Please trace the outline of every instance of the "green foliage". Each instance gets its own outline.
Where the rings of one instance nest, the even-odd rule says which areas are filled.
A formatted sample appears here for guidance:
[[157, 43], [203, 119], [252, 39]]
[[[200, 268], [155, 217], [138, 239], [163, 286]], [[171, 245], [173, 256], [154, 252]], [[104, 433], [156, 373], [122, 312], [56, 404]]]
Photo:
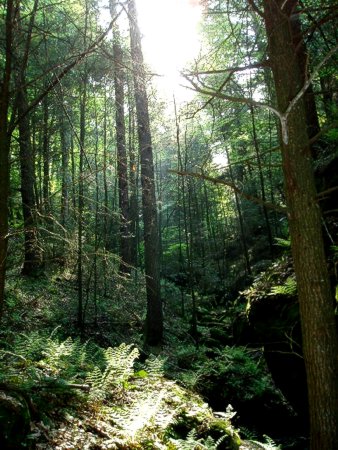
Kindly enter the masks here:
[[123, 343], [119, 347], [113, 348], [110, 347], [102, 351], [105, 362], [105, 368], [102, 370], [97, 366], [87, 375], [86, 380], [91, 386], [89, 398], [96, 401], [105, 399], [107, 395], [112, 393], [117, 388], [121, 388], [128, 387], [128, 381], [134, 373], [133, 365], [139, 354], [139, 350], [132, 345], [128, 345]]
[[222, 442], [226, 436], [220, 437], [216, 442], [210, 435], [206, 438], [199, 438], [197, 431], [193, 428], [188, 434], [186, 439], [171, 439], [171, 441], [175, 446], [176, 450], [217, 450]]
[[275, 241], [278, 246], [286, 250], [290, 250], [291, 248], [291, 241], [290, 239], [286, 239], [275, 237]]
[[215, 386], [219, 386], [218, 394], [220, 398], [224, 399], [224, 403], [238, 404], [261, 396], [270, 386], [268, 378], [264, 372], [259, 360], [253, 359], [249, 350], [243, 347], [227, 347], [220, 350], [215, 350], [215, 355], [213, 359], [208, 359], [204, 365], [200, 368], [199, 388], [207, 395], [213, 391]]
[[149, 377], [154, 378], [160, 378], [164, 376], [164, 367], [166, 360], [166, 359], [160, 356], [156, 357], [152, 356], [146, 360], [145, 365], [145, 369]]
[[273, 391], [272, 383], [267, 371], [259, 350], [250, 350], [244, 347], [236, 347], [226, 346], [219, 349], [210, 349], [204, 346], [200, 346], [198, 350], [192, 345], [183, 345], [177, 352], [177, 358], [176, 363], [178, 368], [169, 369], [170, 375], [175, 369], [175, 376], [186, 386], [199, 392], [209, 399], [225, 406], [230, 403], [236, 407], [244, 403], [256, 400]]
[[254, 440], [250, 441], [258, 445], [259, 447], [260, 448], [264, 450], [281, 450], [281, 447], [274, 442], [269, 436], [265, 435], [263, 436], [265, 440], [265, 442], [264, 443]]
[[271, 289], [271, 294], [276, 295], [288, 295], [293, 296], [297, 294], [297, 284], [296, 280], [294, 276], [291, 276], [286, 279], [283, 285], [273, 286]]
[[[102, 349], [88, 342], [84, 343], [70, 338], [59, 340], [55, 332], [50, 335], [34, 333], [16, 336], [11, 345], [11, 349], [1, 349], [0, 382], [10, 390], [21, 393], [28, 399], [28, 404], [38, 408], [39, 415], [46, 424], [51, 420], [58, 420], [55, 416], [57, 411], [66, 423], [55, 427], [55, 431], [44, 431], [44, 437], [49, 433], [54, 446], [69, 441], [84, 449], [89, 442], [95, 442], [98, 448], [121, 446], [125, 448], [145, 449], [159, 448], [178, 449], [182, 448], [209, 449], [238, 449], [238, 437], [228, 421], [215, 418], [208, 406], [195, 395], [186, 391], [173, 382], [163, 378], [165, 360], [160, 357], [150, 357], [142, 368], [135, 373], [134, 364], [139, 355], [139, 350], [130, 344], [122, 344], [118, 347]], [[183, 424], [187, 432], [182, 436], [173, 431], [177, 424]], [[97, 429], [101, 430], [98, 438], [86, 430]], [[81, 386], [82, 396], [74, 395]], [[13, 427], [20, 423], [20, 421], [13, 421]], [[82, 414], [82, 419], [75, 418], [77, 414]], [[36, 430], [40, 429], [39, 423], [34, 425]], [[25, 433], [29, 432], [29, 427], [25, 426]], [[41, 435], [37, 432], [35, 440]], [[84, 419], [87, 424], [82, 426]]]
[[283, 255], [283, 256], [270, 265], [267, 270], [264, 271], [255, 277], [254, 281], [250, 287], [239, 294], [247, 301], [247, 313], [249, 313], [252, 302], [258, 301], [270, 295], [282, 294], [283, 295], [296, 295], [296, 283], [291, 257], [287, 255]]
[[[218, 449], [227, 450], [237, 450], [241, 443], [241, 441], [236, 431], [231, 425], [228, 419], [212, 419], [208, 424], [206, 429], [201, 425], [197, 428], [193, 428], [189, 431], [184, 439], [171, 438], [170, 442], [175, 445], [174, 449], [183, 450], [214, 450]], [[223, 415], [227, 417], [233, 416], [233, 413]]]

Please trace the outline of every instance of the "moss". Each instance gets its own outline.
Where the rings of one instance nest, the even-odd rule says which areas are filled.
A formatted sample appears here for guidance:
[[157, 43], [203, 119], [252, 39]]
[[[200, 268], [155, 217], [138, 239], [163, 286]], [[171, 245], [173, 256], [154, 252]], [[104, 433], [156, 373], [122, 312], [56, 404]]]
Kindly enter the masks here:
[[209, 427], [208, 434], [216, 441], [222, 438], [220, 443], [217, 448], [219, 450], [238, 450], [241, 444], [241, 440], [237, 432], [231, 425], [227, 420], [215, 419], [209, 423]]

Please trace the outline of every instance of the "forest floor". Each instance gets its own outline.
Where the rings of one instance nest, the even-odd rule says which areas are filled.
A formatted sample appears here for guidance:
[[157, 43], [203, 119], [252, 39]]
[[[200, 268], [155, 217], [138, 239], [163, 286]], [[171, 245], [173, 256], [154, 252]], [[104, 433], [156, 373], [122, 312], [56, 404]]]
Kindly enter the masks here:
[[[76, 283], [68, 276], [52, 276], [30, 281], [13, 275], [8, 286], [3, 330], [0, 336], [0, 395], [0, 416], [8, 416], [7, 429], [0, 437], [3, 441], [1, 448], [16, 449], [24, 448], [53, 450], [94, 449], [199, 449], [242, 450], [265, 449], [271, 450], [281, 448], [266, 436], [252, 434], [245, 428], [236, 430], [231, 421], [236, 414], [231, 407], [224, 403], [223, 411], [214, 412], [194, 388], [199, 383], [212, 383], [211, 375], [223, 371], [223, 379], [234, 379], [234, 391], [240, 396], [252, 397], [254, 391], [265, 389], [266, 377], [244, 349], [226, 347], [226, 353], [220, 350], [211, 355], [208, 347], [201, 343], [198, 349], [189, 339], [189, 322], [175, 323], [175, 310], [168, 311], [167, 329], [172, 329], [167, 338], [167, 344], [160, 356], [147, 355], [137, 349], [141, 347], [143, 286], [139, 287], [135, 301], [135, 290], [121, 283], [115, 291], [115, 299], [107, 298], [99, 306], [102, 313], [94, 321], [92, 305], [87, 306], [87, 326], [85, 335], [80, 335], [76, 325]], [[22, 412], [13, 415], [14, 404]], [[255, 377], [253, 385], [247, 381]]]

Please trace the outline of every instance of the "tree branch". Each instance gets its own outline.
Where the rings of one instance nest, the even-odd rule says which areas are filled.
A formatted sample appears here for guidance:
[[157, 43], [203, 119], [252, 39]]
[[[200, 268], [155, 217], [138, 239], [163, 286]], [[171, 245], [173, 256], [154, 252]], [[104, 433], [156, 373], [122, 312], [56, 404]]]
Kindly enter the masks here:
[[249, 98], [241, 97], [236, 97], [225, 94], [221, 92], [221, 91], [224, 86], [224, 82], [216, 91], [210, 87], [203, 84], [203, 87], [201, 87], [194, 81], [187, 76], [184, 76], [189, 82], [193, 87], [193, 88], [186, 87], [189, 89], [193, 90], [202, 94], [212, 96], [210, 97], [218, 98], [236, 103], [248, 104], [257, 107], [264, 108], [270, 110], [273, 114], [277, 115], [281, 121], [282, 114], [277, 110], [273, 107], [265, 103], [259, 102]]
[[264, 14], [258, 7], [255, 3], [254, 0], [248, 0], [248, 3], [251, 7], [253, 11], [257, 13], [260, 17], [264, 18]]
[[303, 86], [297, 94], [291, 101], [289, 105], [284, 114], [284, 115], [287, 120], [287, 117], [293, 108], [296, 104], [303, 96], [310, 85], [321, 68], [333, 55], [338, 49], [338, 45], [337, 45], [331, 49], [322, 60], [314, 69], [311, 74], [306, 81]]
[[183, 75], [193, 87], [193, 90], [202, 94], [210, 96], [214, 98], [218, 98], [236, 103], [242, 103], [261, 108], [267, 109], [279, 118], [281, 126], [282, 139], [284, 144], [288, 144], [288, 128], [287, 119], [293, 108], [304, 95], [317, 74], [322, 67], [333, 55], [338, 49], [338, 45], [337, 45], [331, 49], [322, 60], [314, 69], [310, 76], [307, 79], [302, 87], [296, 95], [290, 102], [285, 112], [282, 113], [270, 105], [265, 103], [255, 101], [251, 98], [237, 97], [231, 96], [223, 93], [222, 90], [229, 78], [229, 76], [220, 86], [220, 87], [216, 90], [205, 84], [200, 80], [198, 79], [199, 85], [187, 75]]
[[205, 180], [211, 182], [215, 184], [220, 184], [231, 188], [238, 194], [251, 202], [267, 208], [272, 209], [285, 214], [287, 210], [286, 207], [279, 206], [269, 202], [264, 201], [257, 197], [251, 195], [244, 192], [240, 189], [232, 182], [221, 179], [208, 176], [201, 173], [189, 172], [185, 171], [169, 170], [168, 173], [173, 173], [182, 176], [188, 176], [196, 178]]
[[74, 67], [80, 63], [83, 59], [94, 51], [97, 47], [105, 38], [122, 12], [122, 9], [114, 18], [110, 23], [107, 29], [101, 34], [97, 40], [90, 45], [87, 49], [82, 52], [69, 64], [57, 75], [54, 78], [49, 84], [45, 90], [31, 103], [23, 114], [17, 118], [10, 128], [10, 132], [13, 132], [16, 127], [21, 120], [42, 101], [45, 96], [54, 89], [55, 86], [58, 85], [62, 78], [64, 78], [70, 71]]
[[240, 66], [223, 69], [216, 70], [202, 71], [194, 71], [184, 74], [184, 76], [190, 76], [209, 75], [216, 74], [233, 73], [252, 69], [259, 68], [264, 68], [269, 66], [269, 62], [270, 61], [266, 60], [261, 62], [250, 64], [246, 66]]

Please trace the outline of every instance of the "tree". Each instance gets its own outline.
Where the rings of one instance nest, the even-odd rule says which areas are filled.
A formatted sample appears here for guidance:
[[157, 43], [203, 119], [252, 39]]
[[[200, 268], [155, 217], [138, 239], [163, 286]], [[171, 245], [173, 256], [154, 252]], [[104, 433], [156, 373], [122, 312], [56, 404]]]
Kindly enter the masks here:
[[13, 31], [16, 9], [19, 5], [13, 0], [7, 0], [6, 5], [5, 32], [5, 60], [3, 74], [0, 86], [0, 319], [3, 311], [5, 281], [8, 240], [8, 207], [9, 185], [9, 171], [10, 163], [9, 159], [11, 135], [8, 129], [8, 117], [10, 94], [10, 86], [12, 71], [12, 59]]
[[[35, 167], [34, 156], [31, 141], [31, 130], [30, 115], [26, 113], [28, 109], [28, 93], [26, 87], [26, 74], [31, 44], [32, 33], [35, 21], [36, 13], [38, 6], [38, 0], [35, 0], [33, 6], [26, 36], [23, 32], [22, 25], [22, 19], [19, 12], [17, 13], [16, 30], [22, 43], [16, 45], [15, 60], [17, 68], [15, 80], [16, 94], [15, 102], [20, 120], [18, 124], [19, 134], [20, 159], [21, 177], [21, 191], [24, 226], [24, 262], [22, 270], [22, 274], [28, 276], [36, 276], [40, 271], [42, 259], [38, 243], [37, 232], [36, 204], [34, 191], [35, 177]], [[44, 198], [44, 202], [48, 199]]]
[[145, 269], [147, 296], [147, 314], [145, 328], [145, 344], [152, 346], [156, 346], [161, 344], [163, 332], [163, 316], [160, 289], [159, 244], [158, 230], [157, 207], [155, 189], [153, 155], [148, 106], [148, 99], [146, 89], [146, 75], [144, 67], [140, 33], [137, 22], [136, 8], [134, 0], [129, 0], [128, 7], [129, 17], [131, 50], [136, 108], [138, 139], [141, 169], [142, 201], [144, 232], [145, 264]]
[[[311, 450], [335, 450], [338, 440], [338, 402], [337, 365], [338, 343], [333, 301], [323, 243], [321, 214], [316, 198], [316, 192], [310, 146], [306, 144], [309, 140], [303, 96], [296, 102], [288, 115], [284, 138], [281, 144], [282, 148], [284, 183], [288, 212], [288, 217], [294, 265], [297, 281], [302, 330], [303, 348], [307, 377], [309, 404]], [[287, 2], [280, 0], [272, 1], [264, 0], [264, 18], [268, 41], [268, 49], [274, 80], [279, 111], [284, 113], [303, 87], [300, 69], [292, 38], [290, 22], [293, 14], [297, 13], [298, 1], [294, 0]]]
[[[0, 212], [0, 315], [3, 306], [8, 238], [8, 231], [9, 227], [8, 220], [10, 165], [9, 161], [11, 138], [15, 129], [43, 100], [60, 82], [69, 72], [89, 55], [95, 51], [98, 46], [105, 38], [111, 29], [116, 18], [112, 20], [107, 29], [103, 32], [85, 48], [74, 54], [66, 62], [59, 60], [55, 67], [61, 67], [59, 72], [42, 87], [36, 85], [35, 96], [30, 102], [23, 105], [21, 101], [22, 110], [19, 114], [20, 98], [20, 90], [26, 90], [25, 79], [19, 80], [27, 66], [32, 31], [38, 2], [35, 0], [31, 13], [24, 16], [32, 18], [27, 28], [23, 29], [25, 47], [23, 51], [23, 57], [20, 61], [19, 74], [17, 71], [16, 89], [11, 90], [11, 82], [14, 74], [13, 61], [13, 56], [17, 50], [14, 40], [14, 32], [19, 16], [20, 1], [8, 0], [4, 6], [5, 16], [3, 27], [5, 31], [5, 43], [4, 56], [1, 61], [3, 72], [0, 88]], [[51, 68], [50, 66], [32, 80], [26, 80], [30, 86], [34, 84], [39, 80], [49, 75]], [[12, 114], [10, 121], [8, 117], [10, 111]], [[18, 98], [19, 103], [12, 101]], [[30, 184], [32, 179], [30, 175]]]
[[[310, 145], [313, 126], [310, 130], [310, 120], [306, 113], [306, 93], [317, 72], [338, 48], [333, 47], [314, 70], [312, 75], [303, 72], [310, 67], [309, 62], [305, 64], [299, 52], [302, 43], [293, 22], [295, 14], [300, 14], [299, 1], [263, 1], [264, 11], [261, 11], [253, 0], [247, 2], [263, 21], [268, 43], [269, 61], [259, 60], [246, 66], [236, 65], [232, 68], [199, 72], [187, 77], [197, 91], [210, 96], [207, 104], [218, 98], [237, 104], [245, 104], [250, 107], [267, 109], [277, 117], [280, 124], [280, 146], [282, 157], [284, 188], [294, 264], [298, 287], [304, 358], [307, 376], [309, 403], [311, 450], [334, 449], [338, 440], [337, 430], [338, 422], [337, 347], [338, 343], [334, 309], [334, 300], [331, 289], [324, 249], [322, 230], [322, 219], [316, 193], [313, 164]], [[272, 69], [277, 107], [252, 98], [238, 95], [232, 83], [236, 75], [244, 70], [257, 70], [268, 66]], [[207, 82], [206, 75], [211, 75], [214, 82]], [[230, 35], [234, 36], [236, 30], [232, 27]]]
[[[123, 51], [120, 42], [120, 36], [117, 24], [114, 25], [113, 32], [114, 75], [115, 95], [116, 119], [116, 136], [117, 158], [118, 183], [119, 197], [120, 219], [121, 223], [120, 228], [120, 254], [121, 260], [120, 271], [123, 273], [129, 273], [131, 268], [131, 258], [129, 208], [128, 175], [125, 128], [124, 97], [124, 90], [125, 78], [123, 64]], [[112, 19], [116, 13], [115, 1], [111, 0], [110, 7]]]

